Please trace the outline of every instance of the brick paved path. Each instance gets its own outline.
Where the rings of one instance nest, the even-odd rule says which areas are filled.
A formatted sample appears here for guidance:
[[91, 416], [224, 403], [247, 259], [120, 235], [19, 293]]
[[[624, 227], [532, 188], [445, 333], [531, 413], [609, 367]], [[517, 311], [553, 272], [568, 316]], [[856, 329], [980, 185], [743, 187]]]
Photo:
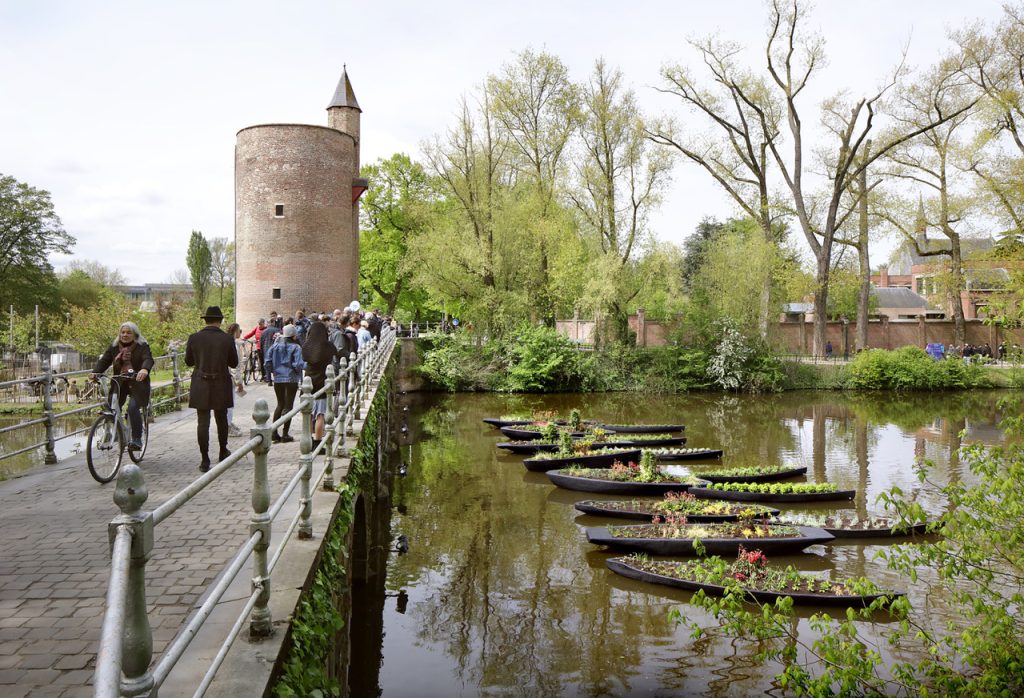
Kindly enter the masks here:
[[[112, 500], [115, 482], [99, 486], [89, 474], [83, 453], [56, 465], [40, 467], [19, 478], [0, 483], [0, 696], [5, 698], [90, 695], [109, 572], [108, 523], [118, 512]], [[248, 537], [253, 458], [244, 459], [157, 528], [153, 555], [147, 566], [149, 613], [154, 639], [154, 659], [163, 651], [226, 561]], [[199, 475], [194, 411], [185, 409], [159, 417], [151, 428], [149, 449], [142, 465], [149, 489], [148, 510], [156, 507]], [[298, 466], [298, 442], [272, 447], [269, 466], [272, 499], [278, 495]], [[235, 421], [246, 435], [229, 440], [229, 449], [246, 439], [256, 398], [264, 398], [274, 408], [272, 389], [258, 386], [236, 401]], [[292, 420], [292, 435], [301, 433], [301, 420]], [[216, 444], [214, 424], [210, 441]]]

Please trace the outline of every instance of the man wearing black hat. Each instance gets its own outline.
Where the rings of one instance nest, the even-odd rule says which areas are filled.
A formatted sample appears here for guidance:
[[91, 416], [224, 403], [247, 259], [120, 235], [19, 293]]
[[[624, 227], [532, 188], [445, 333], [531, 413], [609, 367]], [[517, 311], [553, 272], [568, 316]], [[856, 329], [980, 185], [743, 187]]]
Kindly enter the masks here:
[[205, 472], [210, 469], [209, 444], [210, 411], [212, 410], [216, 421], [219, 446], [218, 462], [231, 455], [227, 448], [228, 430], [227, 409], [233, 406], [232, 384], [229, 369], [238, 367], [238, 357], [233, 338], [220, 329], [224, 317], [219, 307], [211, 305], [201, 317], [207, 324], [203, 329], [189, 336], [186, 347], [185, 359], [186, 365], [195, 367], [192, 376], [189, 398], [189, 407], [197, 409], [197, 435], [201, 458], [200, 471]]

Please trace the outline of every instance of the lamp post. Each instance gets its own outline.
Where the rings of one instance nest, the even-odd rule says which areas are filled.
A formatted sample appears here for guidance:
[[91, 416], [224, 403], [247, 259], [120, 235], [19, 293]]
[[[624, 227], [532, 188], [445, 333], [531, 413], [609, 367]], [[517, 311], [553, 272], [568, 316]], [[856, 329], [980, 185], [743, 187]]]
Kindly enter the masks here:
[[842, 315], [841, 320], [843, 327], [843, 345], [844, 361], [849, 361], [849, 341], [848, 337], [849, 319]]

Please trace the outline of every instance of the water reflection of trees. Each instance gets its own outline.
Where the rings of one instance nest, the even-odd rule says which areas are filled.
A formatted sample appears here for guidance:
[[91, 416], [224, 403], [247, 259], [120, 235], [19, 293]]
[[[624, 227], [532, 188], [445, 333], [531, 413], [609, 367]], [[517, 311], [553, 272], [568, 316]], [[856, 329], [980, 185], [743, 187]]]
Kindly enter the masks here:
[[[443, 646], [457, 674], [455, 685], [495, 691], [541, 695], [584, 694], [627, 694], [641, 687], [666, 690], [728, 690], [744, 685], [764, 687], [762, 675], [747, 671], [749, 647], [735, 648], [724, 642], [689, 643], [665, 615], [675, 603], [664, 595], [637, 590], [593, 563], [591, 552], [568, 504], [548, 501], [549, 486], [542, 479], [525, 477], [518, 459], [497, 454], [493, 444], [501, 438], [478, 420], [513, 411], [502, 396], [448, 396], [434, 399], [413, 426], [409, 476], [396, 483], [396, 499], [409, 513], [396, 516], [395, 528], [408, 533], [413, 544], [407, 556], [391, 559], [387, 586], [393, 590], [418, 586], [420, 600], [409, 607], [420, 643]], [[563, 411], [580, 404], [588, 416], [609, 421], [686, 422], [691, 444], [722, 444], [729, 462], [770, 462], [802, 450], [808, 437], [813, 476], [858, 488], [857, 513], [874, 510], [866, 495], [871, 480], [895, 476], [871, 472], [879, 451], [896, 442], [903, 451], [898, 458], [912, 462], [918, 441], [923, 440], [937, 461], [937, 477], [959, 477], [959, 430], [969, 422], [985, 424], [997, 419], [994, 396], [908, 396], [901, 401], [826, 393], [807, 393], [760, 397], [678, 396], [641, 403], [636, 396], [532, 396], [515, 400], [532, 408]], [[813, 560], [844, 575], [872, 574], [880, 583], [901, 586], [874, 557], [875, 546], [840, 546]], [[914, 602], [923, 603], [929, 584], [923, 583], [914, 592]]]

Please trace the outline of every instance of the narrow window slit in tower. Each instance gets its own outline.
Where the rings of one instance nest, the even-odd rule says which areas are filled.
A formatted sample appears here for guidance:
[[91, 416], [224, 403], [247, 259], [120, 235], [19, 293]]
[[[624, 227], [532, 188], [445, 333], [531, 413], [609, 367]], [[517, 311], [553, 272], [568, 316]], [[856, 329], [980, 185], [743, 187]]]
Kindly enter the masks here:
[[282, 218], [284, 217], [284, 204], [275, 204], [275, 217]]
[[281, 289], [279, 288], [273, 288], [272, 291], [272, 299], [281, 299], [282, 295], [281, 294]]

